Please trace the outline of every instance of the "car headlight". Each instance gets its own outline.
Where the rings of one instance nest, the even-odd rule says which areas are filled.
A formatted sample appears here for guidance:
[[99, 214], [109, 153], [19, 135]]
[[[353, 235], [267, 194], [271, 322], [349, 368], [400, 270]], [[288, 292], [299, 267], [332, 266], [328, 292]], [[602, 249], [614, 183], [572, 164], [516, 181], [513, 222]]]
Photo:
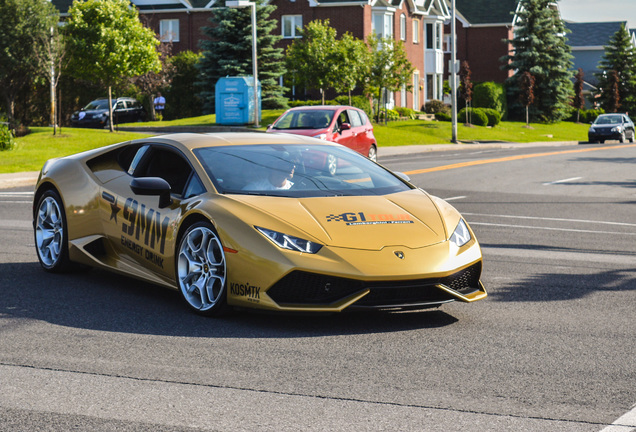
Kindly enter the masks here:
[[622, 127], [620, 126], [618, 126], [613, 128], [612, 127], [611, 132], [615, 132], [620, 133], [622, 132]]
[[590, 127], [589, 130], [589, 132], [593, 133], [596, 132], [594, 127]]
[[315, 135], [312, 137], [324, 140], [326, 140], [327, 136], [327, 134], [325, 133], [320, 133], [322, 134]]
[[471, 240], [471, 236], [467, 226], [463, 219], [460, 219], [458, 224], [450, 238], [450, 241], [454, 243], [457, 247], [461, 247], [467, 243]]
[[322, 247], [322, 245], [303, 239], [295, 237], [271, 230], [256, 226], [255, 227], [256, 229], [280, 248], [307, 253], [316, 254]]

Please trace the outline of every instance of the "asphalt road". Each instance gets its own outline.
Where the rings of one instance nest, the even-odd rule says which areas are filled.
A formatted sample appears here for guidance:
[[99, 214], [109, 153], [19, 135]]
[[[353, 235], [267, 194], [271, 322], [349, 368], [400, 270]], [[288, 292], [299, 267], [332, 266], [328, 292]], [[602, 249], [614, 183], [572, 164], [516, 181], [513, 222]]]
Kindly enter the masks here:
[[454, 204], [467, 218], [482, 245], [485, 258], [483, 280], [490, 293], [488, 299], [474, 304], [452, 304], [424, 312], [314, 316], [273, 315], [241, 312], [225, 319], [207, 319], [190, 314], [175, 293], [98, 270], [69, 275], [47, 275], [37, 265], [30, 223], [30, 187], [0, 190], [0, 430], [138, 430], [175, 431], [199, 430], [284, 431], [308, 430], [493, 431], [589, 431], [622, 432], [636, 430], [636, 358], [634, 350], [636, 291], [636, 145], [611, 145], [450, 151], [382, 158], [384, 165], [408, 174], [414, 183]]

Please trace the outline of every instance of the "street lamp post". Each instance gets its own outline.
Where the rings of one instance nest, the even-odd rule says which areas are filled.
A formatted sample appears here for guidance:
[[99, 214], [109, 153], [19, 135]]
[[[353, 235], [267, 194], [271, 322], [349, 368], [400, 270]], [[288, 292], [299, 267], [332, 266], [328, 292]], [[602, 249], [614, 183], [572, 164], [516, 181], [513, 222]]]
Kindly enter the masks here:
[[245, 0], [229, 0], [225, 2], [226, 7], [234, 8], [251, 7], [252, 44], [253, 81], [254, 106], [253, 110], [254, 114], [254, 127], [258, 128], [259, 126], [258, 88], [258, 79], [257, 75], [258, 71], [257, 64], [257, 43], [256, 20], [256, 3]]
[[456, 65], [457, 61], [457, 53], [456, 22], [456, 13], [455, 0], [452, 0], [451, 29], [451, 107], [452, 134], [451, 143], [458, 143], [457, 132], [457, 69]]

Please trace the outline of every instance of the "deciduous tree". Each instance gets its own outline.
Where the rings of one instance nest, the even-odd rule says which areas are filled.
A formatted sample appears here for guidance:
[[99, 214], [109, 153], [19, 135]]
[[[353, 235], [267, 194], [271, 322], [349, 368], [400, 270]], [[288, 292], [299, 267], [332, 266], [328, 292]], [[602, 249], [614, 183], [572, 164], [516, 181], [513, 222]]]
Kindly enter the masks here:
[[574, 98], [572, 103], [573, 107], [577, 110], [577, 123], [580, 119], [580, 110], [584, 108], [585, 102], [583, 94], [584, 82], [584, 73], [582, 68], [578, 68], [577, 74], [575, 75], [574, 92]]
[[33, 84], [35, 79], [48, 71], [39, 67], [38, 57], [44, 57], [46, 49], [44, 44], [51, 36], [51, 29], [56, 27], [59, 18], [56, 9], [48, 2], [40, 0], [0, 0], [0, 92], [9, 122], [14, 127], [16, 122], [15, 115], [16, 97], [27, 87]]
[[533, 76], [530, 72], [526, 71], [519, 76], [519, 100], [525, 108], [526, 120], [526, 126], [529, 126], [529, 106], [533, 104], [535, 100], [535, 80]]
[[337, 31], [329, 25], [329, 20], [315, 20], [307, 24], [300, 32], [302, 37], [296, 40], [286, 49], [286, 64], [290, 74], [293, 85], [306, 88], [320, 90], [323, 105], [325, 101], [325, 90], [336, 86], [336, 77], [340, 74], [339, 70], [343, 66], [341, 61], [333, 61], [338, 52], [338, 45], [336, 39]]
[[69, 49], [70, 59], [69, 69], [74, 76], [98, 83], [108, 88], [110, 128], [113, 132], [112, 109], [112, 86], [132, 77], [142, 75], [151, 70], [157, 72], [161, 67], [156, 47], [159, 43], [153, 31], [143, 26], [140, 21], [137, 10], [126, 0], [88, 0], [84, 2], [74, 2], [69, 11], [69, 17], [64, 28]]
[[[408, 59], [402, 41], [398, 41], [388, 38], [381, 38], [372, 33], [367, 39], [367, 44], [370, 48], [371, 54], [370, 72], [369, 79], [367, 84], [376, 89], [378, 101], [381, 99], [381, 93], [384, 88], [389, 92], [394, 92], [400, 90], [404, 85], [408, 91], [412, 88], [411, 81], [413, 74], [414, 68]], [[376, 115], [379, 117], [379, 107]]]

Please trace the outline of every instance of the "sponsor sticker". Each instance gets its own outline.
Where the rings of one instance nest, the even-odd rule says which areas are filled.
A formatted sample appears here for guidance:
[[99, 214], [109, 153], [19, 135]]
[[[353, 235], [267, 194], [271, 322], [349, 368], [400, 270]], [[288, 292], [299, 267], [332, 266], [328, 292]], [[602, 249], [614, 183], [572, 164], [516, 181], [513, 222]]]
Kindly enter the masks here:
[[362, 212], [346, 212], [339, 214], [331, 214], [326, 217], [327, 222], [344, 222], [347, 226], [370, 225], [401, 224], [410, 224], [414, 222], [409, 214], [369, 214]]

